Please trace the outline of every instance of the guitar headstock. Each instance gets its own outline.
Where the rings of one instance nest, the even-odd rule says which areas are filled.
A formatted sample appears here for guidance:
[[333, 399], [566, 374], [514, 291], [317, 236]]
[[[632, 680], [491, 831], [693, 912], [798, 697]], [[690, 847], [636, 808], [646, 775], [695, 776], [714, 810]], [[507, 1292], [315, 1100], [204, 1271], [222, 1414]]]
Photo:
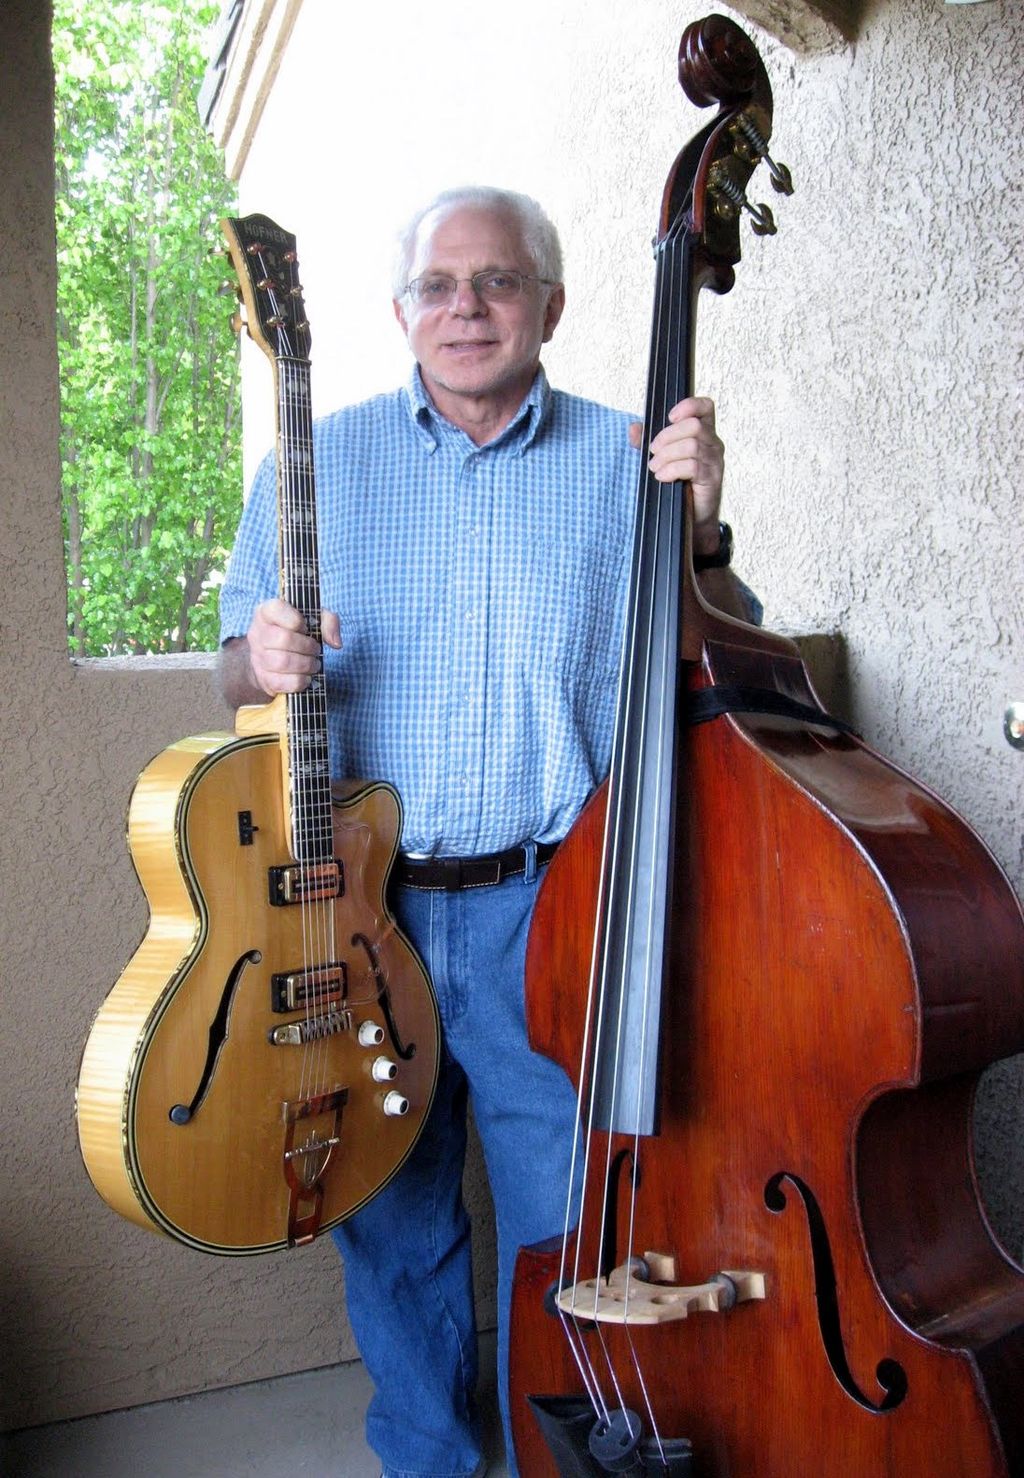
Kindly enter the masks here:
[[266, 216], [253, 213], [243, 218], [228, 218], [220, 222], [237, 277], [237, 292], [245, 310], [244, 325], [253, 341], [274, 361], [284, 359], [308, 361], [311, 338], [299, 278], [295, 236], [283, 230]]

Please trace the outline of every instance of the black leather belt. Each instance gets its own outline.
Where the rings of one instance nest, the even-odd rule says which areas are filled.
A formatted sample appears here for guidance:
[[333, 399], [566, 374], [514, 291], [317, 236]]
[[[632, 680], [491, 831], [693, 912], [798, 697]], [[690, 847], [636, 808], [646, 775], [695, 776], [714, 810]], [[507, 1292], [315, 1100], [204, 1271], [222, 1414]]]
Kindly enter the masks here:
[[[391, 881], [413, 888], [452, 891], [496, 885], [507, 877], [525, 873], [527, 865], [527, 849], [521, 845], [496, 854], [466, 858], [450, 857], [416, 857], [401, 853], [397, 856], [391, 872]], [[536, 843], [536, 865], [543, 866], [552, 859], [558, 843]]]

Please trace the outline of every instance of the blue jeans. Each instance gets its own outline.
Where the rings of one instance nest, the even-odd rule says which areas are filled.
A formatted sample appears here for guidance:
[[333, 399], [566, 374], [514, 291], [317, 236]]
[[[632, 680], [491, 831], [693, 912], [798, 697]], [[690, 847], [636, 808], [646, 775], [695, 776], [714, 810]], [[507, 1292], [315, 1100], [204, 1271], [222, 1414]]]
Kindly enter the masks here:
[[443, 1061], [435, 1103], [416, 1148], [389, 1188], [333, 1233], [344, 1260], [349, 1318], [375, 1391], [366, 1419], [367, 1440], [383, 1461], [385, 1478], [469, 1478], [481, 1459], [480, 1434], [474, 1399], [477, 1359], [470, 1256], [470, 1227], [461, 1194], [468, 1096], [482, 1143], [496, 1212], [498, 1247], [498, 1381], [510, 1474], [516, 1473], [508, 1420], [508, 1317], [513, 1269], [517, 1248], [563, 1232], [575, 1115], [575, 1091], [561, 1068], [528, 1049], [522, 996], [526, 939], [539, 879], [527, 873], [492, 887], [450, 892], [397, 888], [392, 902], [399, 922], [427, 965], [436, 992], [444, 1031]]

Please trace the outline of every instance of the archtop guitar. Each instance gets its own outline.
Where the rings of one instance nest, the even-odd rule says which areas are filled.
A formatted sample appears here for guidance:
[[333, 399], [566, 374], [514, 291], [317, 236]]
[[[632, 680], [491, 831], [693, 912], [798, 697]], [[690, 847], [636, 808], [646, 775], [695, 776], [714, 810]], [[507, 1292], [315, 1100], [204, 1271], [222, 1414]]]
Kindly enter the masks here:
[[[88, 1173], [100, 1194], [119, 1214], [205, 1252], [243, 1255], [303, 1244], [356, 1211], [393, 1178], [419, 1136], [433, 1096], [440, 1055], [436, 1003], [425, 970], [388, 911], [385, 887], [400, 835], [401, 801], [387, 783], [330, 784], [325, 679], [320, 673], [305, 692], [239, 711], [235, 734], [207, 734], [177, 742], [151, 762], [136, 783], [128, 816], [128, 846], [151, 910], [147, 935], [95, 1018], [81, 1063], [77, 1100], [79, 1140]], [[321, 611], [310, 398], [309, 331], [299, 283], [295, 239], [262, 215], [222, 222], [250, 335], [272, 361], [276, 391], [280, 590], [319, 640]]]

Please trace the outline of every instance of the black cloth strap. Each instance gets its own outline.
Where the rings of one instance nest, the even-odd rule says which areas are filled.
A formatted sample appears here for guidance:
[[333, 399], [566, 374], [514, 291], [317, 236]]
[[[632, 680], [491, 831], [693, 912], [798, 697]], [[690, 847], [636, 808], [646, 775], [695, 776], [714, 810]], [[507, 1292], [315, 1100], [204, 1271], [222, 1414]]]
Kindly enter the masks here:
[[[462, 889], [495, 885], [507, 877], [525, 873], [527, 866], [527, 846], [519, 845], [497, 854], [464, 858], [452, 857], [417, 857], [399, 853], [392, 868], [391, 880], [403, 886], [431, 890], [458, 891]], [[543, 866], [552, 859], [558, 843], [536, 843], [536, 866]]]
[[704, 723], [729, 712], [776, 715], [796, 719], [808, 724], [833, 728], [838, 732], [858, 736], [851, 725], [811, 705], [800, 702], [777, 690], [743, 685], [716, 685], [690, 693], [687, 706], [687, 720], [692, 725]]

